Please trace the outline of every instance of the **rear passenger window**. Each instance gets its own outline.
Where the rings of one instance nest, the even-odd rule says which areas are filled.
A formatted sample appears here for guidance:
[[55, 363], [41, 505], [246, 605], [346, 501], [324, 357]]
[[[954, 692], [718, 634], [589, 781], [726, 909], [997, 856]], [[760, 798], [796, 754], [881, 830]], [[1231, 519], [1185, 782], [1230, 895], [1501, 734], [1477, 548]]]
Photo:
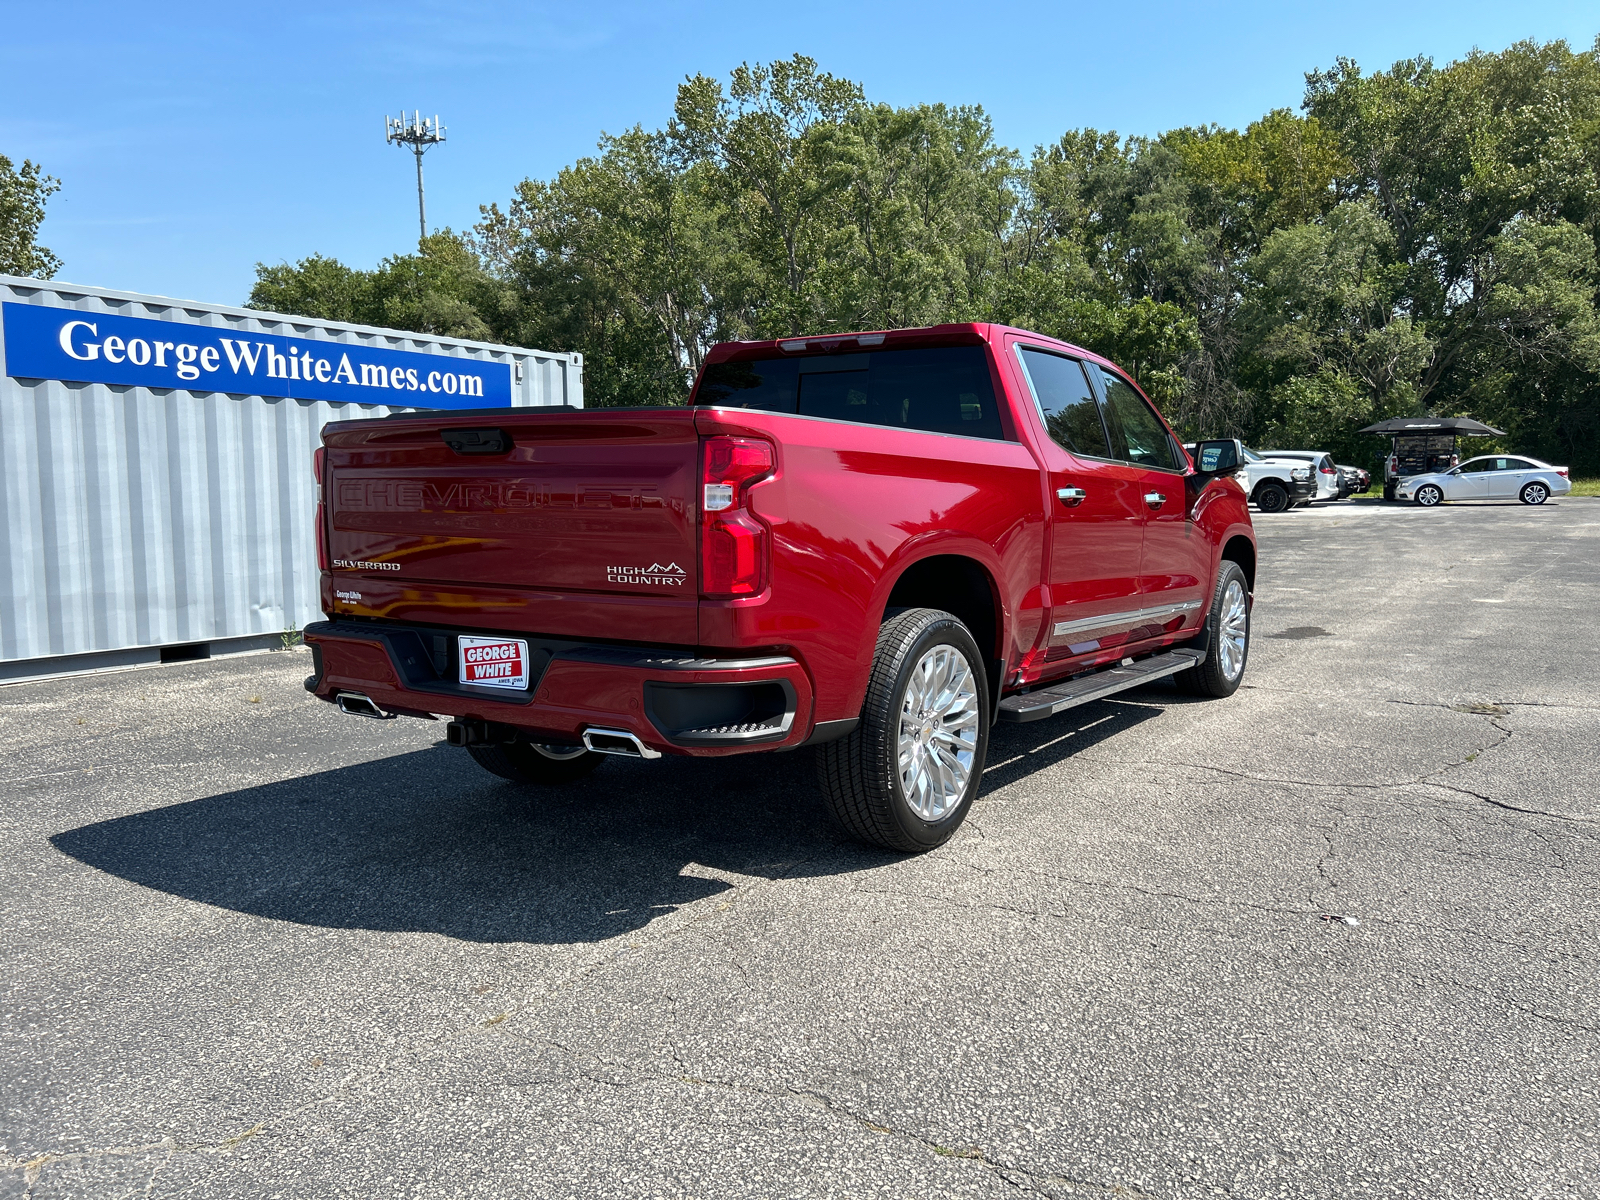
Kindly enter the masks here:
[[1113, 457], [1138, 465], [1172, 471], [1180, 471], [1171, 437], [1152, 409], [1131, 385], [1115, 373], [1101, 369], [1100, 374], [1105, 386], [1107, 418]]
[[717, 364], [707, 367], [696, 395], [696, 404], [754, 408], [831, 419], [991, 439], [1005, 438], [986, 353], [982, 346], [955, 346], [828, 355]]
[[716, 363], [706, 367], [696, 395], [696, 403], [700, 405], [747, 408], [790, 413], [795, 413], [797, 377], [794, 360], [774, 360], [770, 361]]
[[1096, 398], [1080, 363], [1076, 360], [1029, 347], [1019, 347], [1020, 354], [1028, 380], [1047, 432], [1051, 439], [1068, 451], [1090, 457], [1111, 458], [1107, 437]]
[[832, 419], [884, 424], [890, 422], [875, 419], [875, 405], [871, 404], [871, 353], [835, 355], [796, 361], [799, 377], [798, 413]]

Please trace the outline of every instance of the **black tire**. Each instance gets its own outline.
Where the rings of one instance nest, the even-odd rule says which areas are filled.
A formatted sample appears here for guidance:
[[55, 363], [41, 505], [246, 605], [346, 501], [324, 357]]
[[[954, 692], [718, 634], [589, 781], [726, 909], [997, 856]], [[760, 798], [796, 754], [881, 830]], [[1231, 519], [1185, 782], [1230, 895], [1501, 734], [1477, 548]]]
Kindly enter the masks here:
[[[1248, 581], [1242, 569], [1231, 560], [1224, 560], [1218, 575], [1206, 621], [1207, 641], [1206, 657], [1196, 666], [1178, 673], [1174, 678], [1180, 689], [1190, 695], [1214, 698], [1227, 698], [1237, 690], [1247, 667], [1251, 624]], [[1230, 677], [1223, 625], [1229, 605], [1229, 584], [1238, 583], [1243, 598], [1243, 645], [1235, 672]]]
[[1256, 505], [1262, 513], [1281, 513], [1290, 507], [1289, 493], [1279, 484], [1268, 482], [1263, 484], [1258, 488], [1255, 498]]
[[1383, 486], [1383, 500], [1386, 502], [1394, 502], [1396, 499], [1396, 484], [1393, 482], [1386, 482]]
[[580, 747], [554, 746], [544, 749], [529, 742], [467, 746], [469, 754], [483, 768], [500, 777], [519, 784], [558, 785], [572, 782], [589, 774], [601, 765], [607, 756]]
[[1441, 489], [1435, 485], [1424, 485], [1416, 490], [1413, 499], [1417, 505], [1430, 508], [1439, 505], [1443, 500], [1443, 494]]
[[1519, 494], [1519, 499], [1523, 504], [1536, 506], [1544, 504], [1549, 498], [1550, 493], [1547, 485], [1538, 481], [1532, 481], [1525, 485]]
[[[981, 653], [968, 628], [949, 612], [916, 607], [889, 615], [880, 628], [859, 725], [847, 737], [816, 747], [818, 779], [828, 810], [839, 826], [855, 838], [889, 850], [916, 853], [932, 850], [949, 840], [964, 821], [980, 787], [990, 725], [990, 696]], [[916, 666], [940, 646], [951, 647], [964, 659], [976, 692], [969, 704], [977, 710], [977, 723], [967, 780], [958, 799], [935, 820], [926, 820], [914, 810], [903, 785], [899, 768], [901, 711]]]

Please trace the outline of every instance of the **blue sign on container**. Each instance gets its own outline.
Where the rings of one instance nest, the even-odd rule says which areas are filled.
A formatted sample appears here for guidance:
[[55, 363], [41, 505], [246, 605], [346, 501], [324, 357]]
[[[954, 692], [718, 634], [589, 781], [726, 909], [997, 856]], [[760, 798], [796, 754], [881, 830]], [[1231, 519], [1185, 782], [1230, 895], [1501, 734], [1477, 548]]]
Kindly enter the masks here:
[[0, 303], [7, 376], [13, 377], [296, 398], [334, 402], [445, 409], [508, 406], [512, 403], [509, 363], [380, 348], [371, 346], [17, 303]]

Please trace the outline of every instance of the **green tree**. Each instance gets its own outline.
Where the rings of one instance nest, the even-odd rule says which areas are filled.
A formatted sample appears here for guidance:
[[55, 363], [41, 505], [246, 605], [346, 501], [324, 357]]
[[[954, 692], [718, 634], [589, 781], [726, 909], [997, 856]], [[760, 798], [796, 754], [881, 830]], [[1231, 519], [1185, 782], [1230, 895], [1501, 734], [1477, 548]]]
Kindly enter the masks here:
[[636, 130], [602, 140], [598, 157], [582, 159], [549, 182], [524, 180], [507, 211], [487, 205], [475, 234], [485, 257], [518, 296], [517, 335], [534, 346], [589, 351], [586, 393], [592, 403], [644, 404], [681, 402], [709, 346], [734, 334], [749, 269], [734, 250], [709, 164], [684, 161], [666, 134]]
[[352, 323], [395, 328], [472, 340], [488, 340], [496, 336], [492, 322], [516, 306], [505, 286], [486, 272], [471, 245], [448, 229], [424, 238], [416, 254], [391, 256], [370, 272], [348, 267], [335, 259], [313, 254], [296, 264], [256, 265], [257, 280], [247, 301], [247, 307]]
[[684, 80], [667, 128], [615, 135], [550, 180], [524, 180], [505, 208], [488, 204], [470, 238], [449, 235], [362, 272], [320, 257], [260, 270], [252, 301], [264, 307], [585, 352], [591, 404], [678, 404], [715, 341], [979, 320], [1029, 326], [1105, 354], [1129, 370], [1187, 436], [1234, 434], [1360, 455], [1379, 449], [1352, 432], [1375, 417], [1423, 411], [1480, 416], [1508, 429], [1508, 444], [1600, 471], [1600, 48], [1578, 53], [1555, 41], [1475, 54], [1441, 67], [1417, 58], [1369, 75], [1347, 60], [1308, 75], [1302, 113], [1276, 108], [1241, 130], [1199, 125], [1144, 138], [1079, 128], [1025, 157], [998, 143], [981, 107], [874, 104], [859, 84], [827, 74], [805, 56]]
[[368, 273], [355, 270], [332, 258], [312, 254], [293, 265], [282, 263], [271, 266], [258, 262], [255, 269], [257, 278], [246, 303], [247, 307], [336, 321], [365, 324], [370, 314], [367, 305]]
[[1256, 355], [1292, 375], [1335, 375], [1357, 383], [1368, 398], [1368, 416], [1382, 413], [1396, 387], [1407, 389], [1432, 359], [1435, 346], [1406, 312], [1407, 265], [1396, 260], [1394, 234], [1374, 205], [1360, 199], [1337, 206], [1323, 223], [1295, 225], [1273, 232], [1246, 269], [1254, 284], [1244, 319], [1254, 325]]
[[59, 258], [48, 249], [37, 244], [36, 240], [48, 200], [60, 187], [59, 180], [42, 173], [41, 166], [25, 159], [19, 168], [6, 156], [0, 154], [0, 273], [49, 280], [61, 266]]
[[725, 200], [754, 284], [745, 297], [748, 325], [761, 336], [784, 336], [825, 328], [826, 310], [813, 283], [825, 267], [834, 200], [849, 180], [845, 173], [825, 169], [836, 157], [822, 132], [847, 118], [863, 102], [860, 85], [817, 71], [815, 61], [800, 55], [768, 65], [742, 65], [733, 71], [726, 93], [718, 81], [700, 74], [679, 87], [669, 138], [684, 160], [706, 163], [719, 176], [711, 186]]

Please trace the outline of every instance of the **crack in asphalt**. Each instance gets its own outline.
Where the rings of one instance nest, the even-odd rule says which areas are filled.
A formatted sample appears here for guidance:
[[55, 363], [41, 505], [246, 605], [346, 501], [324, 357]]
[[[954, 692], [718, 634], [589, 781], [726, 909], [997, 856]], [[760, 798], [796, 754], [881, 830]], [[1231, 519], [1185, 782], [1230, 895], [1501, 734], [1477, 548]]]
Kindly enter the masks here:
[[[1174, 761], [1164, 764], [1171, 767], [1210, 772], [1248, 782], [1313, 789], [1322, 792], [1334, 787], [1369, 792], [1387, 792], [1405, 788], [1432, 787], [1466, 796], [1499, 809], [1583, 825], [1600, 825], [1600, 819], [1525, 807], [1455, 784], [1443, 782], [1438, 776], [1472, 765], [1480, 758], [1509, 744], [1515, 735], [1514, 731], [1501, 723], [1504, 718], [1490, 717], [1491, 723], [1503, 736], [1469, 751], [1461, 758], [1409, 779], [1393, 782], [1368, 782], [1356, 780], [1318, 780], [1268, 775], [1205, 763]], [[1113, 758], [1086, 752], [1077, 756], [1080, 761], [1096, 765], [1149, 767], [1148, 762]], [[1456, 711], [1453, 706], [1441, 704], [1415, 704], [1422, 707], [1436, 707]], [[1393, 701], [1411, 704], [1416, 702]]]
[[1087, 1190], [1096, 1195], [1134, 1200], [1161, 1200], [1152, 1194], [1127, 1185], [1094, 1181], [1036, 1169], [999, 1159], [975, 1144], [949, 1146], [916, 1131], [877, 1121], [857, 1111], [821, 1089], [786, 1085], [776, 1088], [693, 1075], [676, 1049], [668, 1049], [680, 1072], [676, 1076], [654, 1075], [647, 1078], [777, 1099], [787, 1097], [822, 1109], [874, 1134], [892, 1136], [917, 1146], [950, 1163], [969, 1162], [978, 1164], [1013, 1188], [1049, 1198], [1057, 1194], [1044, 1189], [1062, 1186]]
[[154, 1167], [143, 1190], [147, 1196], [153, 1187], [156, 1174], [178, 1153], [226, 1153], [256, 1137], [265, 1126], [259, 1122], [240, 1133], [216, 1142], [181, 1143], [170, 1136], [154, 1143], [88, 1149], [79, 1151], [47, 1152], [28, 1159], [0, 1154], [0, 1166], [22, 1174], [25, 1187], [24, 1196], [31, 1196], [47, 1167], [62, 1164], [73, 1164], [102, 1158], [135, 1157], [161, 1152], [164, 1156]]
[[1590, 1033], [1600, 1033], [1600, 1025], [1585, 1022], [1545, 1012], [1517, 1001], [1485, 986], [1474, 984], [1453, 977], [1432, 976], [1419, 978], [1419, 982], [1433, 982], [1490, 997], [1527, 1016], [1565, 1028], [1580, 1030]]
[[873, 1134], [898, 1138], [951, 1163], [970, 1162], [980, 1165], [1008, 1186], [1053, 1200], [1061, 1186], [1103, 1197], [1119, 1197], [1125, 1200], [1163, 1200], [1157, 1196], [1126, 1184], [1107, 1183], [1042, 1170], [997, 1158], [976, 1144], [948, 1145], [916, 1131], [878, 1121], [850, 1107], [820, 1088], [789, 1085], [771, 1086], [695, 1075], [676, 1048], [666, 1047], [678, 1071], [674, 1074], [623, 1067], [629, 1078], [621, 1080], [600, 1075], [584, 1065], [582, 1055], [554, 1039], [534, 1039], [507, 1032], [508, 1037], [557, 1050], [569, 1060], [572, 1075], [604, 1088], [623, 1089], [654, 1084], [674, 1084], [796, 1102], [827, 1112]]
[[[1315, 897], [1304, 907], [1268, 904], [1216, 896], [1206, 897], [1111, 880], [1049, 874], [1048, 879], [1091, 889], [1131, 892], [1153, 899], [1172, 900], [1200, 907], [1253, 911], [1278, 916], [1310, 917], [1321, 920], [1329, 914], [1329, 905], [1315, 903]], [[1360, 918], [1364, 925], [1449, 933], [1476, 939], [1531, 955], [1587, 963], [1595, 961], [1592, 956], [1558, 950], [1526, 942], [1494, 936], [1474, 927], [1404, 919], [1363, 913]], [[904, 889], [857, 889], [857, 893], [938, 903], [965, 910], [992, 909], [1014, 913], [1034, 919], [1066, 920], [1075, 914], [1064, 902], [1059, 913], [1040, 907], [1031, 908], [988, 900], [966, 901], [950, 895]], [[1144, 932], [1170, 934], [1172, 930], [1158, 927], [1138, 926]], [[1222, 936], [1235, 936], [1206, 926], [1207, 930]]]

